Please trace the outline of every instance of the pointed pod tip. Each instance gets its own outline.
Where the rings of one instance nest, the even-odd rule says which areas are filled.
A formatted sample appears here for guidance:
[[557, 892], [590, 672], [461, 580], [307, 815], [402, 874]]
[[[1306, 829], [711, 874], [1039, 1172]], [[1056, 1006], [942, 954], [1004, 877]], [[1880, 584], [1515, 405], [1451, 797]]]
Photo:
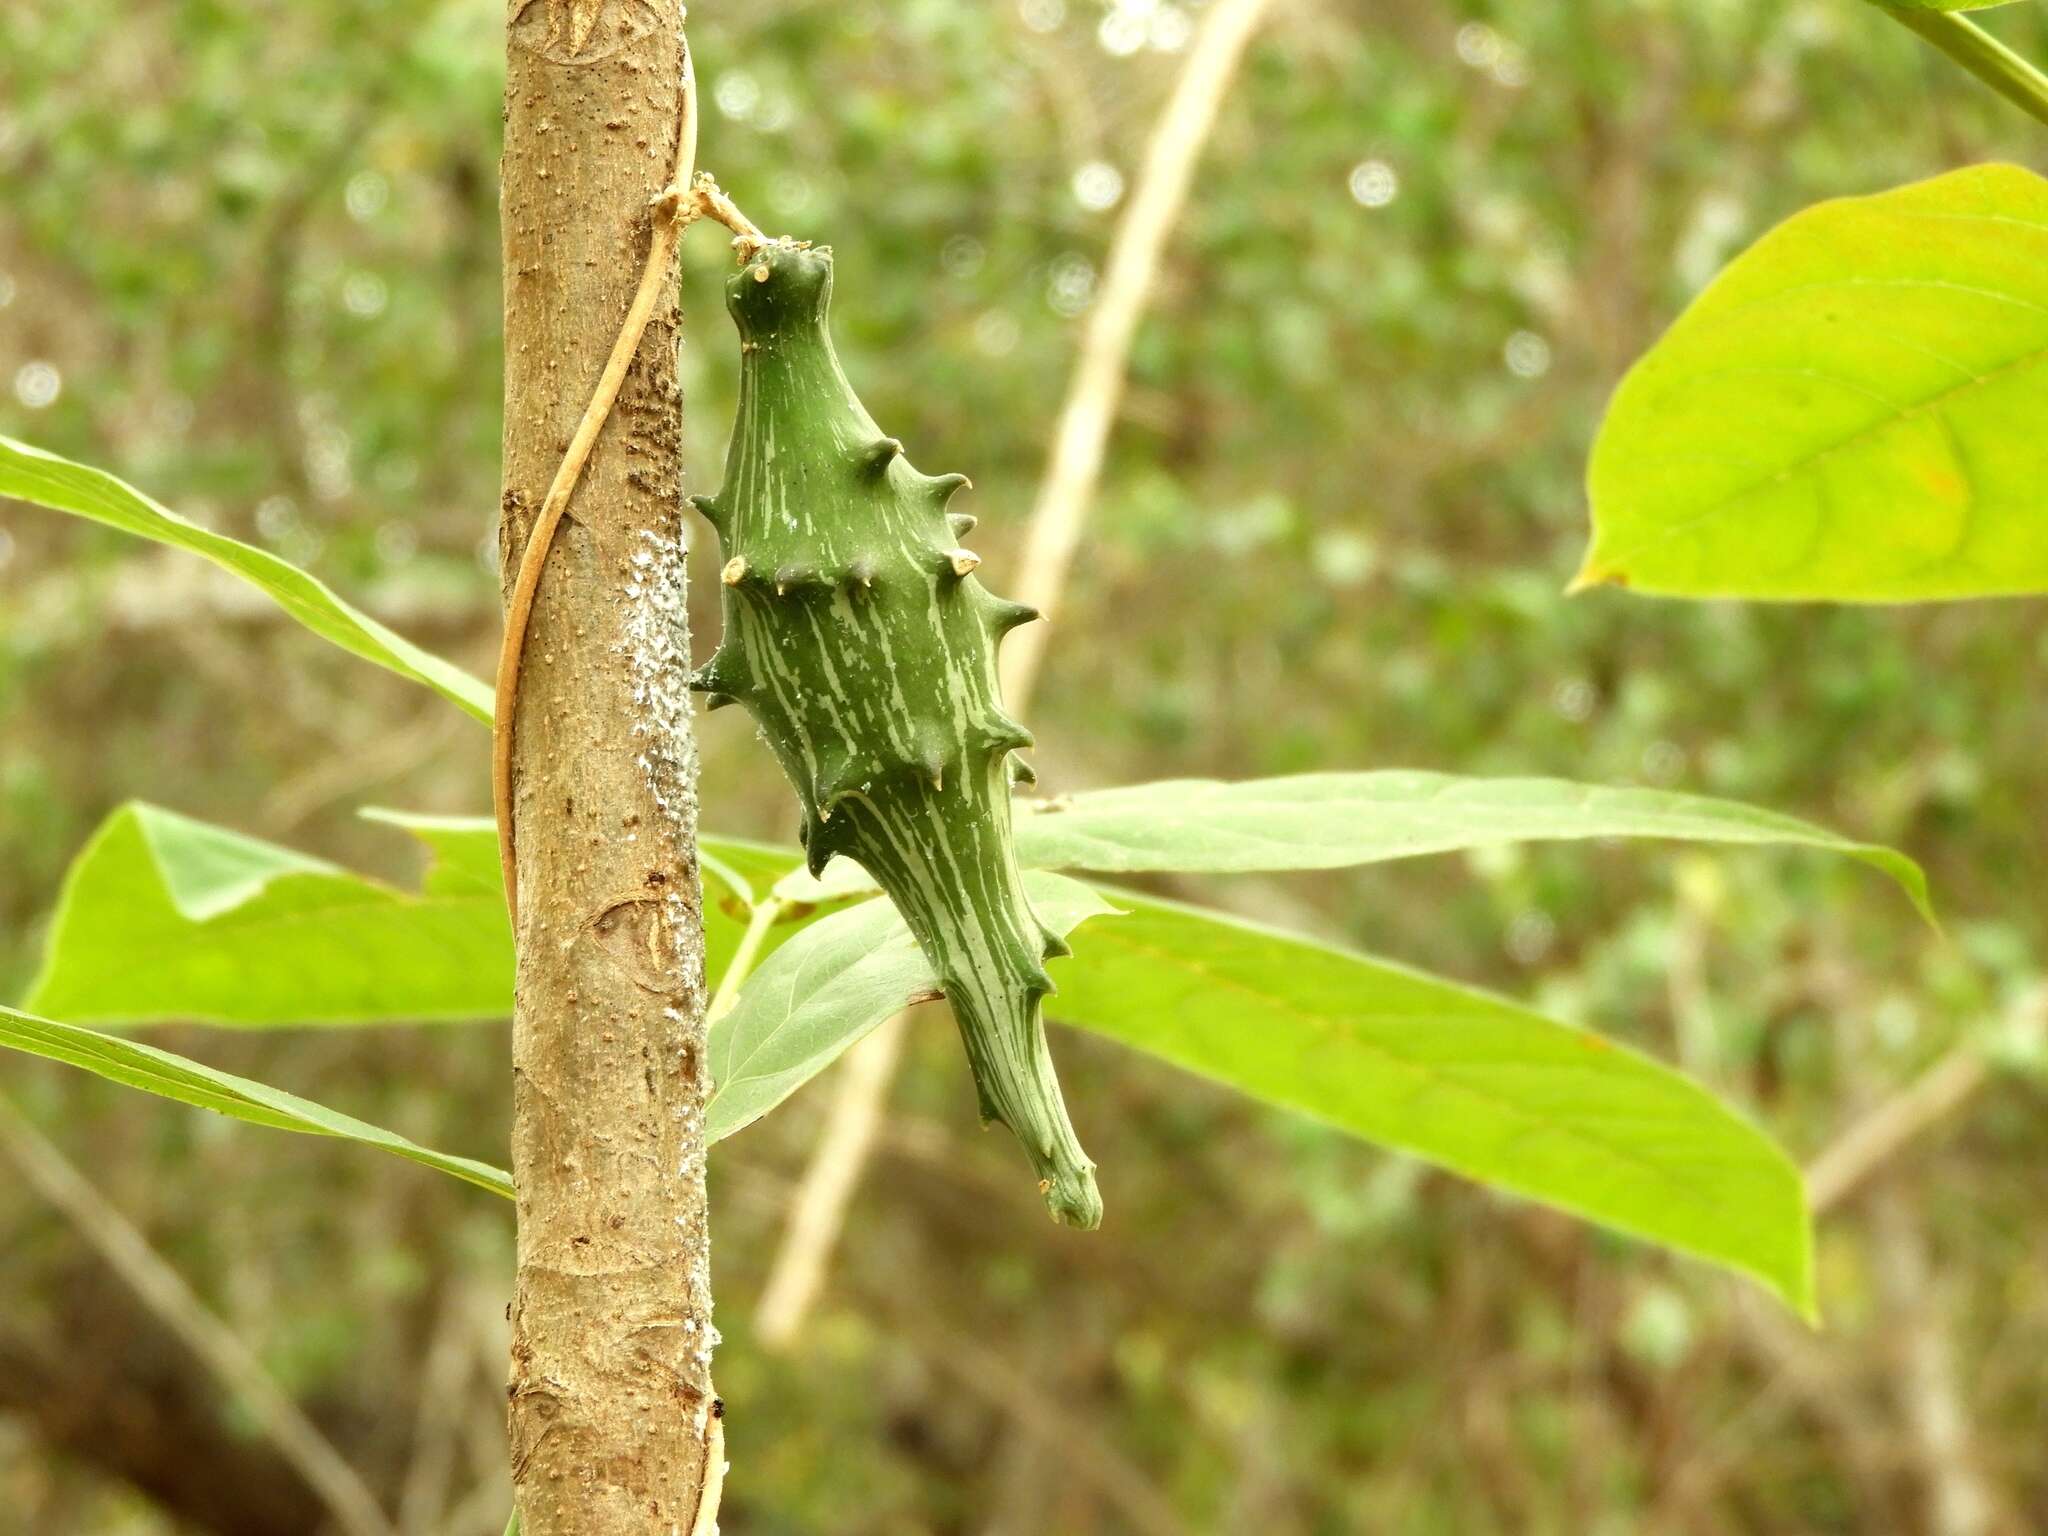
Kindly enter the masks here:
[[728, 531], [729, 521], [728, 511], [719, 502], [715, 494], [697, 493], [687, 497], [689, 505], [723, 538]]
[[817, 806], [820, 821], [828, 821], [839, 805], [858, 795], [868, 787], [868, 776], [850, 759], [841, 757], [830, 763], [818, 774], [813, 787], [813, 801]]
[[724, 647], [687, 676], [687, 686], [692, 691], [709, 695], [707, 709], [719, 709], [744, 697], [750, 691], [741, 666], [737, 666]]
[[985, 749], [992, 753], [1011, 753], [1032, 748], [1036, 741], [1030, 730], [1019, 721], [1000, 709], [994, 709], [972, 723], [971, 732]]
[[942, 791], [944, 787], [946, 760], [943, 750], [927, 741], [915, 759], [917, 769], [921, 777], [932, 786], [935, 791]]
[[819, 879], [836, 853], [823, 819], [808, 819], [800, 828], [800, 841], [804, 850], [807, 873], [814, 879]]
[[1093, 1165], [1084, 1163], [1074, 1167], [1060, 1169], [1041, 1179], [1039, 1186], [1053, 1220], [1059, 1224], [1085, 1231], [1097, 1230], [1103, 1221], [1104, 1205], [1095, 1179]]
[[866, 446], [859, 454], [859, 463], [863, 472], [872, 476], [878, 476], [887, 470], [888, 466], [905, 451], [900, 440], [885, 436]]
[[1005, 599], [995, 599], [989, 611], [989, 619], [995, 634], [1002, 635], [1024, 624], [1035, 621], [1041, 617], [1040, 610], [1029, 605]]

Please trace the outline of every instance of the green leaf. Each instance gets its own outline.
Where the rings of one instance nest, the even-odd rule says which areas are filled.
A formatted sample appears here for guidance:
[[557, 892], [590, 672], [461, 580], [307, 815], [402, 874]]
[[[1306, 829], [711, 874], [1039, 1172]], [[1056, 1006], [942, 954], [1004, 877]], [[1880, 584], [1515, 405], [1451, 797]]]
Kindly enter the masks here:
[[11, 439], [0, 437], [0, 495], [75, 515], [199, 555], [264, 592], [297, 622], [343, 649], [429, 687], [486, 724], [493, 714], [493, 689], [461, 669], [415, 645], [348, 604], [319, 581], [271, 553], [205, 529], [173, 513], [114, 476]]
[[1091, 928], [1048, 1013], [1261, 1099], [1492, 1185], [1754, 1276], [1806, 1316], [1813, 1313], [1810, 1225], [1799, 1170], [1770, 1138], [1695, 1082], [1645, 1055], [1477, 990], [1215, 913], [1110, 891], [1125, 917]]
[[1666, 595], [1889, 602], [2048, 591], [2048, 292], [2048, 181], [2017, 166], [1987, 164], [1880, 194], [1827, 202], [1794, 215], [1728, 266], [1621, 383], [1595, 444], [1588, 477], [1595, 537], [1576, 587], [1611, 582]]
[[118, 809], [94, 836], [67, 875], [38, 978], [24, 1004], [32, 1011], [76, 1021], [134, 1023], [169, 1020], [250, 1027], [503, 1017], [510, 1012], [514, 956], [491, 844], [488, 875], [464, 840], [435, 842], [439, 859], [418, 894], [394, 888], [305, 855], [141, 803]]
[[342, 1138], [380, 1149], [439, 1170], [511, 1199], [514, 1192], [510, 1175], [488, 1164], [427, 1149], [401, 1136], [263, 1084], [213, 1069], [157, 1048], [0, 1006], [0, 1046], [72, 1065], [109, 1080], [241, 1120], [281, 1130]]
[[[1511, 1003], [1440, 979], [1217, 914], [1111, 891], [1108, 898], [1127, 915], [1089, 928], [1076, 959], [1062, 963], [1047, 1013], [1249, 1094], [1492, 1185], [1758, 1278], [1804, 1314], [1813, 1314], [1810, 1225], [1798, 1170], [1765, 1134], [1688, 1078], [1644, 1055]], [[937, 983], [891, 909], [878, 902], [817, 924], [792, 940], [743, 992], [724, 1040], [713, 1030], [714, 1134], [724, 1134], [763, 1112], [910, 998], [929, 994]], [[1057, 876], [1028, 875], [1033, 902], [1044, 913], [1073, 885]], [[1061, 923], [1084, 921], [1089, 907], [1067, 895]], [[740, 1112], [725, 1095], [760, 1095]]]
[[1852, 841], [1813, 824], [1733, 802], [1646, 789], [1602, 787], [1541, 778], [1482, 779], [1409, 771], [1313, 774], [1239, 782], [1180, 780], [1086, 792], [1047, 801], [1018, 801], [1018, 848], [1025, 866], [1113, 872], [1166, 871], [1213, 873], [1326, 869], [1525, 841], [1636, 838], [1809, 848], [1857, 858], [1892, 877], [1932, 922], [1925, 875], [1913, 861], [1887, 848]]
[[[504, 1018], [512, 1011], [513, 946], [504, 906], [494, 824], [487, 818], [418, 816], [386, 810], [365, 813], [418, 837], [434, 856], [419, 892], [402, 890], [302, 854], [146, 804], [132, 803], [112, 813], [67, 873], [36, 982], [24, 1006], [67, 1020], [107, 1024], [173, 1021], [244, 1027], [362, 1024]], [[714, 837], [704, 841], [707, 970], [714, 976], [730, 961], [755, 900], [798, 856], [793, 850]], [[809, 914], [791, 913], [769, 942], [780, 943]]]
[[[746, 983], [733, 1009], [711, 1027], [707, 1058], [714, 1086], [707, 1108], [707, 1136], [715, 1141], [762, 1117], [880, 1022], [909, 1003], [940, 996], [938, 981], [899, 914], [887, 901], [871, 900], [817, 921], [767, 959]], [[1114, 911], [1090, 887], [1052, 874], [1035, 874], [1025, 881], [1035, 910], [1043, 923], [1064, 936], [1089, 918]]]

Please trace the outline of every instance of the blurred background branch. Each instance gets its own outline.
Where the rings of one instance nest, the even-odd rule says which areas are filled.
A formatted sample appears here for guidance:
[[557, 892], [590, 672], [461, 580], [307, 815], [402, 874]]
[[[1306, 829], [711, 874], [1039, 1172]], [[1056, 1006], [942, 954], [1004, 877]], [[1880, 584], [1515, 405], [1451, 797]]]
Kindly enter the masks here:
[[251, 1415], [256, 1432], [273, 1443], [324, 1502], [337, 1530], [348, 1536], [397, 1536], [378, 1502], [346, 1460], [282, 1390], [229, 1326], [216, 1317], [134, 1226], [4, 1097], [0, 1094], [0, 1146], [28, 1185], [55, 1207], [131, 1289], [134, 1295], [186, 1345], [194, 1362], [213, 1373]]

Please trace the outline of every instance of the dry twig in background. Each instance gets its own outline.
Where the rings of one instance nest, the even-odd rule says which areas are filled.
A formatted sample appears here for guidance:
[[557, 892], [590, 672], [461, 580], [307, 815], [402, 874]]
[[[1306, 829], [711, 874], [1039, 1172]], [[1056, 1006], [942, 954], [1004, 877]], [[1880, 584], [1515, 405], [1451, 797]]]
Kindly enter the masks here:
[[344, 1536], [396, 1536], [392, 1524], [359, 1475], [280, 1387], [255, 1355], [150, 1245], [147, 1239], [6, 1098], [0, 1098], [0, 1145], [31, 1187], [64, 1216], [146, 1307], [176, 1335], [250, 1415], [257, 1433], [270, 1440], [320, 1497]]
[[1978, 1045], [1965, 1043], [1954, 1048], [1911, 1083], [1859, 1119], [1810, 1162], [1806, 1171], [1809, 1205], [1816, 1217], [1835, 1207], [1859, 1189], [1869, 1177], [1907, 1145], [1962, 1106], [1986, 1083], [1990, 1070]]

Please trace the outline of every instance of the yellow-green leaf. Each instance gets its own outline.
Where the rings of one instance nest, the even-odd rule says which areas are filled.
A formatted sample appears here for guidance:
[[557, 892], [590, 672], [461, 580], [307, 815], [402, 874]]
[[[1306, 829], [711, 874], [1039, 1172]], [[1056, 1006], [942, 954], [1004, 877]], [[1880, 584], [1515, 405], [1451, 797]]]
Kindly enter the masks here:
[[509, 1199], [514, 1193], [510, 1174], [490, 1165], [423, 1147], [401, 1136], [275, 1088], [209, 1067], [158, 1048], [0, 1006], [0, 1047], [65, 1063], [121, 1084], [258, 1125], [283, 1130], [351, 1140], [451, 1174]]
[[1986, 164], [1872, 196], [1832, 200], [1794, 215], [1728, 266], [1621, 383], [1595, 444], [1588, 476], [1595, 537], [1577, 585], [1623, 584], [1644, 592], [1685, 596], [1897, 602], [2048, 591], [2048, 266], [2048, 181], [2018, 166]]
[[[1636, 1051], [1498, 998], [1445, 980], [1210, 912], [1035, 873], [1025, 877], [1034, 905], [1066, 928], [1105, 908], [1124, 915], [1087, 926], [1055, 973], [1060, 990], [1046, 1001], [1046, 1015], [1116, 1040], [1271, 1104], [1301, 1112], [1364, 1139], [1760, 1279], [1802, 1313], [1812, 1314], [1810, 1225], [1799, 1170], [1765, 1133], [1692, 1080]], [[937, 980], [894, 911], [878, 900], [799, 932], [751, 982], [712, 1042], [715, 1134], [725, 1134], [772, 1107], [909, 999], [936, 991]], [[1113, 1195], [1117, 1171], [1102, 1170]]]
[[274, 554], [204, 528], [176, 514], [113, 475], [0, 436], [0, 495], [81, 517], [202, 556], [266, 594], [293, 619], [346, 651], [429, 687], [486, 724], [493, 714], [493, 691], [487, 684], [409, 641], [342, 600], [324, 584]]
[[1813, 1314], [1810, 1223], [1799, 1170], [1767, 1134], [1693, 1080], [1631, 1048], [1464, 985], [1215, 913], [1109, 890], [1122, 917], [1086, 928], [1048, 1013], [1253, 1096], [1486, 1183], [1755, 1277], [1804, 1314]]
[[[419, 890], [402, 889], [276, 845], [136, 802], [114, 812], [68, 871], [27, 1008], [66, 1020], [107, 1024], [177, 1021], [252, 1028], [503, 1018], [512, 1010], [513, 946], [502, 895], [494, 826], [488, 819], [371, 813], [422, 840], [435, 857]], [[708, 838], [704, 911], [708, 972], [716, 977], [736, 948], [756, 890], [765, 890], [794, 857], [788, 850]]]
[[[938, 996], [938, 983], [907, 927], [887, 900], [870, 900], [814, 923], [768, 958], [743, 987], [737, 1005], [711, 1027], [707, 1058], [714, 1084], [706, 1115], [707, 1137], [715, 1142], [766, 1114], [884, 1018], [920, 997]], [[1052, 931], [1064, 937], [1089, 918], [1114, 911], [1091, 888], [1058, 875], [1035, 874], [1025, 877], [1035, 913]], [[1068, 961], [1052, 962], [1055, 980], [1072, 968]]]

